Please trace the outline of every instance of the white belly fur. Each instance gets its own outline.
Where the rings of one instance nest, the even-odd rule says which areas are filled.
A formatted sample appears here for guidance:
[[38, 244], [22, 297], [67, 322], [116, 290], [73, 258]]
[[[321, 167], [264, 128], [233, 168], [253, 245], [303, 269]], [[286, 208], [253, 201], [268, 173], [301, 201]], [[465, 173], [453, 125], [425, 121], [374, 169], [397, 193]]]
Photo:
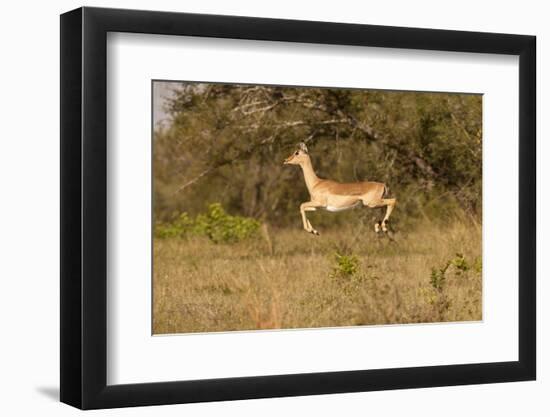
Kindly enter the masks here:
[[326, 210], [332, 212], [338, 212], [346, 210], [351, 209], [359, 205], [361, 203], [360, 201], [353, 204], [346, 206], [331, 206], [329, 205], [325, 207]]

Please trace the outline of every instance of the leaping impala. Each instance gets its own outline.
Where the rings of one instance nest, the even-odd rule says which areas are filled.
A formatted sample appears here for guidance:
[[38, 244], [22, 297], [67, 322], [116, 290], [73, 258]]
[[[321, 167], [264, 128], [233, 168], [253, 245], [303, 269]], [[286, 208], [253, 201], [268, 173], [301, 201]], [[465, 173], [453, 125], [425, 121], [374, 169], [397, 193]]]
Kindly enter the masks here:
[[300, 210], [304, 229], [308, 232], [319, 235], [318, 231], [314, 229], [306, 216], [306, 211], [314, 211], [318, 208], [322, 208], [332, 212], [342, 211], [361, 205], [373, 208], [386, 207], [386, 213], [383, 220], [375, 223], [374, 229], [377, 234], [381, 231], [387, 233], [388, 220], [396, 203], [396, 198], [384, 198], [387, 192], [387, 188], [385, 184], [377, 182], [367, 182], [341, 183], [317, 177], [314, 171], [306, 144], [301, 142], [298, 149], [285, 160], [283, 164], [299, 165], [303, 172], [306, 185], [310, 195], [310, 201], [300, 204]]

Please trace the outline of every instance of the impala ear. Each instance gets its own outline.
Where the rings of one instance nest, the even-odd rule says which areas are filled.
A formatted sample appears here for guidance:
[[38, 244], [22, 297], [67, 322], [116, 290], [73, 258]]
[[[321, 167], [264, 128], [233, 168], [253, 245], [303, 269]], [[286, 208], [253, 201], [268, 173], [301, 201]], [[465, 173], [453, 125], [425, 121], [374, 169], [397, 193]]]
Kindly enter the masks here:
[[306, 144], [303, 142], [302, 142], [299, 144], [299, 148], [306, 153], [308, 153], [308, 150]]

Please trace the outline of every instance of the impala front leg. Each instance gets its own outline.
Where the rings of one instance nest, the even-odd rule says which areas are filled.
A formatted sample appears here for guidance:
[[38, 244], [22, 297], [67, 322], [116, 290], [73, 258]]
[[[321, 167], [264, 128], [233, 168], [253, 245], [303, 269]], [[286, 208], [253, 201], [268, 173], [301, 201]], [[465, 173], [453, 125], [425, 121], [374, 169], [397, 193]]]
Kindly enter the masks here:
[[303, 222], [303, 226], [306, 231], [315, 235], [319, 235], [319, 232], [313, 228], [306, 216], [306, 211], [315, 211], [317, 207], [321, 206], [317, 203], [313, 202], [309, 201], [311, 202], [302, 203], [300, 207], [300, 210]]

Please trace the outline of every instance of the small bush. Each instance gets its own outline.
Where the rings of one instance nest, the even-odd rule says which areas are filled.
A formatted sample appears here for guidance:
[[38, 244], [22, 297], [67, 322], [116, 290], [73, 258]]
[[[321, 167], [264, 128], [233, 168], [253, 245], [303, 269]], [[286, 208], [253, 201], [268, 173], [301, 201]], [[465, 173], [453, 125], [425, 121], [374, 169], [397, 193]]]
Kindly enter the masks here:
[[442, 291], [444, 287], [446, 279], [445, 274], [451, 263], [447, 262], [443, 268], [432, 268], [431, 272], [430, 281], [431, 286], [435, 289], [439, 291]]
[[463, 254], [459, 253], [457, 253], [454, 259], [450, 262], [456, 269], [456, 274], [459, 275], [464, 272], [467, 272], [470, 268], [470, 267]]
[[155, 226], [155, 236], [158, 238], [179, 238], [184, 237], [193, 231], [194, 225], [194, 221], [189, 217], [187, 213], [181, 213], [173, 222], [167, 223], [157, 223]]
[[196, 232], [207, 237], [216, 243], [235, 243], [254, 236], [259, 229], [260, 223], [254, 219], [238, 216], [232, 216], [226, 213], [220, 203], [215, 203], [210, 205], [207, 213], [198, 215], [195, 221], [195, 228]]
[[352, 278], [358, 274], [359, 270], [359, 259], [354, 255], [347, 255], [336, 253], [335, 258], [336, 263], [332, 270], [331, 277], [336, 278]]
[[481, 264], [476, 261], [473, 267], [469, 264], [463, 254], [459, 253], [456, 253], [455, 257], [447, 262], [442, 268], [431, 268], [430, 283], [433, 288], [439, 291], [443, 290], [446, 280], [446, 275], [452, 271], [454, 271], [455, 276], [460, 276], [468, 271], [472, 268], [477, 271], [481, 271]]
[[473, 268], [476, 273], [481, 274], [482, 270], [482, 259], [481, 257], [477, 257], [474, 262], [473, 267]]
[[216, 243], [235, 243], [253, 236], [257, 233], [260, 223], [254, 219], [238, 216], [232, 216], [226, 213], [220, 203], [214, 203], [209, 206], [207, 213], [198, 215], [195, 219], [190, 218], [187, 213], [183, 213], [176, 217], [174, 221], [166, 223], [159, 223], [155, 225], [155, 236], [158, 238], [182, 238], [192, 235], [205, 236]]

